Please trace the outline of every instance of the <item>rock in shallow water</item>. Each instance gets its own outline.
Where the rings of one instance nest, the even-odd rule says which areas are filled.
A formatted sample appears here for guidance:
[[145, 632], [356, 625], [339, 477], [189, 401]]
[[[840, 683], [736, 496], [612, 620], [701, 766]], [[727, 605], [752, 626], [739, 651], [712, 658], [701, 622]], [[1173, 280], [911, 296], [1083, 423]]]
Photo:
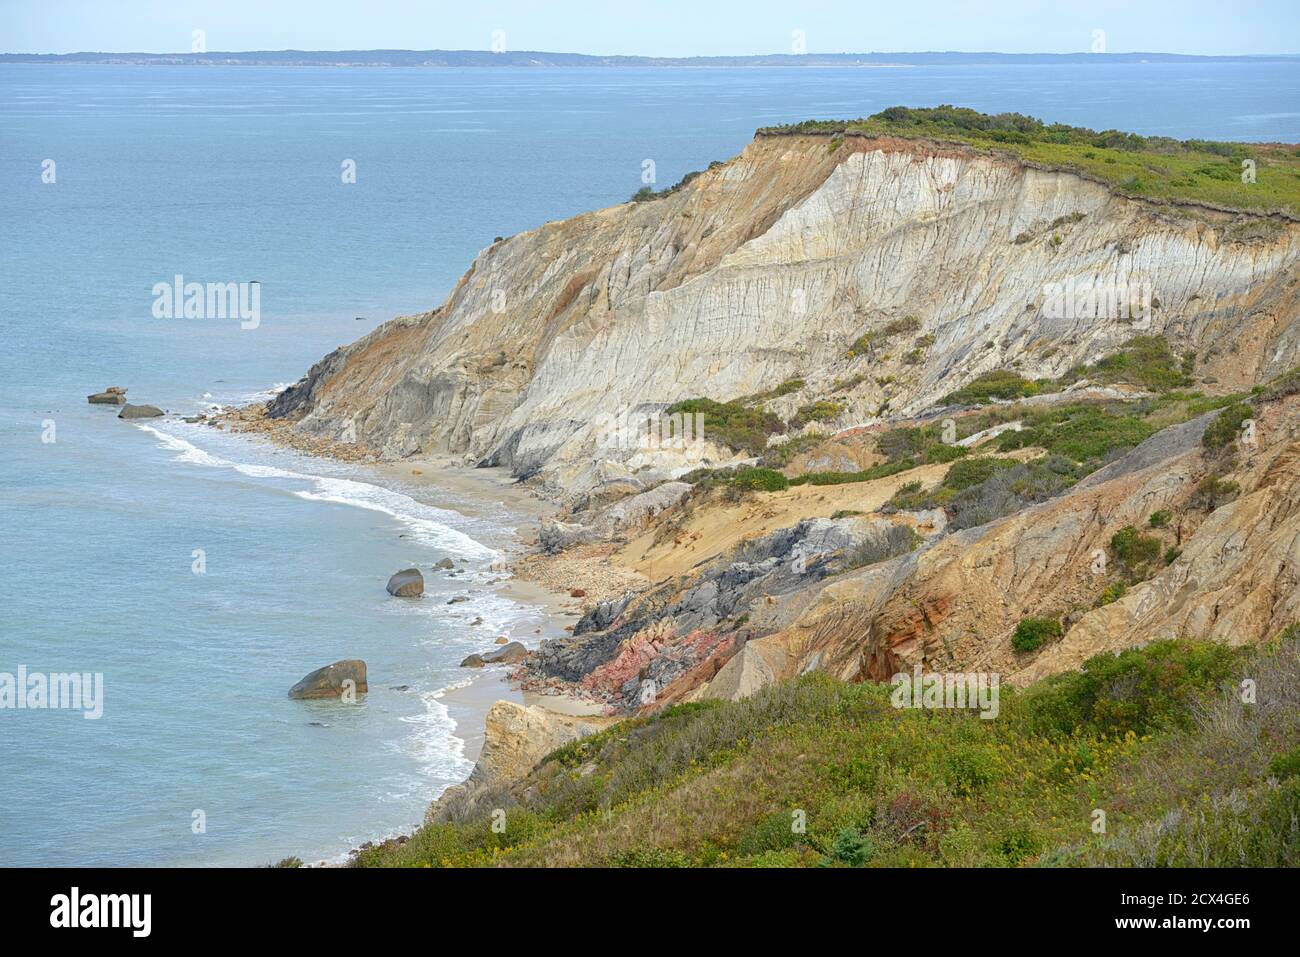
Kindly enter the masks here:
[[123, 404], [117, 418], [124, 419], [137, 419], [161, 417], [165, 413], [159, 408], [152, 405], [141, 405]]
[[314, 699], [340, 697], [350, 689], [358, 693], [368, 692], [366, 663], [359, 659], [349, 659], [336, 662], [308, 674], [289, 690], [288, 695], [291, 699]]
[[424, 591], [424, 580], [420, 571], [415, 568], [409, 568], [398, 572], [391, 576], [386, 586], [389, 594], [394, 596], [407, 598], [420, 597]]
[[126, 390], [120, 387], [112, 386], [100, 393], [91, 394], [87, 398], [89, 403], [94, 404], [102, 404], [121, 405], [125, 404], [126, 400], [125, 396]]
[[515, 664], [524, 659], [528, 654], [526, 647], [518, 642], [509, 642], [495, 651], [472, 654], [465, 658], [461, 663], [460, 667], [482, 667], [488, 664]]

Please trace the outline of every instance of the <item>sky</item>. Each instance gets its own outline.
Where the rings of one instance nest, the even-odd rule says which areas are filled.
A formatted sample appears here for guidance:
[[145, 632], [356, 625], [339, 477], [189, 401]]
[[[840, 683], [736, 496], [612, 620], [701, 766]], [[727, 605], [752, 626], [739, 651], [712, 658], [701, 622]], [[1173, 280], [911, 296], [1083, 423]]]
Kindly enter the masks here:
[[204, 30], [207, 51], [382, 49], [490, 49], [495, 37], [510, 49], [573, 53], [675, 56], [789, 53], [798, 30], [809, 53], [953, 51], [984, 52], [1088, 52], [1098, 31], [1104, 31], [1107, 52], [1153, 52], [1203, 54], [1294, 53], [1300, 51], [1300, 0], [1180, 0], [913, 0], [497, 0], [4, 0], [0, 0], [0, 53], [189, 52], [193, 30]]

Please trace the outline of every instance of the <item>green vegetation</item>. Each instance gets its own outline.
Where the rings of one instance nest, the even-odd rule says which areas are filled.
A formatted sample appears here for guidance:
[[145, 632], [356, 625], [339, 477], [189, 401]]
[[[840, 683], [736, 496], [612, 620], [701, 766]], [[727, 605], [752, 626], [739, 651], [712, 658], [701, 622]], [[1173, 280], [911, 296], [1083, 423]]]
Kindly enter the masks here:
[[1189, 501], [1192, 507], [1208, 511], [1212, 511], [1236, 498], [1240, 491], [1239, 483], [1224, 480], [1218, 476], [1210, 475], [1199, 482]]
[[[689, 171], [678, 182], [662, 190], [656, 191], [650, 186], [644, 186], [637, 190], [630, 198], [630, 202], [639, 203], [664, 198], [680, 190], [686, 186], [694, 179], [700, 175], [702, 171]], [[710, 169], [722, 164], [716, 161], [709, 165]]]
[[943, 487], [958, 491], [964, 490], [983, 483], [997, 471], [1015, 467], [1018, 463], [1012, 459], [981, 456], [961, 459], [953, 463], [941, 483]]
[[1188, 385], [1191, 381], [1185, 362], [1174, 355], [1167, 341], [1160, 336], [1141, 336], [1130, 339], [1118, 351], [1091, 364], [1074, 367], [1056, 380], [1029, 380], [1010, 370], [997, 370], [983, 374], [964, 387], [944, 397], [940, 404], [979, 405], [995, 400], [1010, 400], [1061, 391], [1064, 387], [1085, 379], [1097, 384], [1123, 383], [1158, 392], [1165, 392]]
[[858, 472], [810, 472], [788, 480], [791, 486], [809, 484], [817, 486], [834, 485], [871, 481], [889, 476], [915, 467], [916, 463], [908, 458], [895, 462], [886, 462]]
[[[1293, 637], [1261, 653], [1192, 641], [1159, 641], [1137, 650], [1097, 656], [1077, 672], [1062, 674], [1020, 691], [1002, 685], [997, 718], [982, 720], [975, 711], [892, 707], [889, 685], [841, 683], [820, 672], [767, 688], [737, 703], [704, 702], [626, 721], [554, 752], [519, 786], [490, 793], [464, 818], [423, 826], [404, 843], [388, 842], [360, 852], [353, 863], [369, 866], [609, 865], [628, 866], [1134, 866], [1295, 866], [1300, 863], [1299, 715], [1289, 694], [1300, 680], [1300, 643]], [[1246, 675], [1258, 682], [1258, 704], [1243, 704], [1235, 686]], [[1090, 830], [1096, 807], [1108, 813], [1104, 836]], [[504, 829], [491, 827], [495, 808], [504, 810]]]
[[1280, 780], [1300, 776], [1300, 745], [1283, 754], [1279, 755], [1270, 762], [1269, 769], [1270, 774]]
[[945, 508], [949, 516], [949, 526], [953, 531], [982, 525], [1034, 503], [1044, 501], [1062, 492], [1077, 480], [1073, 463], [1059, 456], [1048, 455], [1023, 463], [1010, 459], [982, 457], [959, 460], [949, 471], [939, 486], [929, 492], [922, 492], [921, 482], [912, 482], [900, 487], [883, 509], [889, 511]]
[[[1294, 215], [1300, 212], [1300, 159], [1294, 147], [1278, 144], [1233, 143], [1148, 137], [1114, 130], [1097, 131], [1060, 124], [1046, 124], [1032, 117], [1014, 113], [988, 115], [969, 109], [946, 105], [925, 109], [892, 107], [864, 119], [813, 121], [758, 130], [759, 135], [799, 134], [893, 136], [930, 139], [1013, 153], [1023, 160], [1048, 167], [1072, 170], [1098, 179], [1120, 193], [1156, 200], [1186, 201], [1258, 213], [1280, 211]], [[1243, 182], [1244, 159], [1255, 163], [1255, 182]]]
[[731, 479], [729, 484], [733, 487], [742, 491], [783, 491], [789, 487], [789, 482], [782, 473], [771, 469], [746, 467], [738, 470]]
[[1211, 449], [1223, 448], [1240, 436], [1243, 422], [1254, 417], [1253, 407], [1243, 402], [1236, 402], [1223, 410], [1207, 427], [1202, 440], [1205, 447]]
[[1140, 336], [1128, 340], [1120, 350], [1093, 363], [1073, 368], [1057, 381], [1063, 386], [1085, 379], [1098, 384], [1125, 383], [1158, 392], [1164, 392], [1189, 385], [1191, 380], [1185, 371], [1183, 361], [1174, 355], [1167, 341], [1161, 336]]
[[838, 403], [828, 400], [820, 400], [800, 407], [789, 425], [794, 428], [800, 428], [810, 422], [820, 422], [836, 418], [843, 411], [843, 407]]
[[920, 319], [915, 316], [908, 316], [901, 319], [890, 321], [879, 329], [869, 331], [858, 337], [850, 346], [847, 355], [851, 358], [857, 355], [874, 355], [874, 350], [877, 345], [882, 344], [897, 336], [909, 334], [918, 331], [921, 325]]
[[1023, 430], [1004, 433], [997, 441], [998, 449], [1005, 452], [1020, 448], [1039, 447], [1083, 465], [1085, 473], [1096, 469], [1116, 453], [1136, 446], [1158, 430], [1158, 426], [1146, 421], [1139, 407], [1127, 407], [1119, 403], [1084, 403], [1080, 402], [1025, 412]]
[[1101, 607], [1112, 603], [1122, 598], [1127, 593], [1127, 586], [1122, 582], [1114, 582], [1103, 589], [1097, 600], [1096, 607]]
[[1174, 515], [1168, 510], [1158, 510], [1150, 514], [1148, 521], [1149, 526], [1153, 528], [1167, 528]]
[[1130, 579], [1134, 581], [1148, 577], [1152, 567], [1160, 558], [1163, 546], [1158, 538], [1143, 535], [1133, 526], [1129, 525], [1122, 528], [1113, 535], [1109, 544], [1109, 552]]
[[1029, 381], [1016, 373], [1008, 370], [997, 370], [980, 376], [962, 388], [947, 395], [941, 400], [940, 405], [973, 405], [986, 404], [994, 400], [1008, 400], [1033, 396], [1045, 391], [1043, 382]]
[[675, 403], [666, 410], [666, 415], [699, 413], [703, 415], [703, 433], [708, 440], [725, 445], [735, 451], [752, 455], [760, 455], [766, 447], [768, 437], [784, 431], [783, 422], [774, 414], [765, 412], [749, 401], [743, 400], [721, 403], [705, 398], [696, 398]]
[[1050, 639], [1062, 637], [1063, 631], [1059, 618], [1043, 617], [1028, 617], [1020, 620], [1012, 636], [1012, 646], [1018, 652], [1031, 652], [1037, 650]]

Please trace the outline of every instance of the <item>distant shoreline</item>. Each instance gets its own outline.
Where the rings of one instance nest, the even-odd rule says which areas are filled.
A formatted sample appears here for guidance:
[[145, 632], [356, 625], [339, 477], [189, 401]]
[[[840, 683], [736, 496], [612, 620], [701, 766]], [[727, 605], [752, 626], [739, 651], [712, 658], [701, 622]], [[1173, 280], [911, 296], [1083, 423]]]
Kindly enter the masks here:
[[1040, 53], [952, 52], [785, 54], [683, 57], [611, 56], [533, 51], [504, 51], [386, 50], [306, 51], [284, 50], [278, 51], [198, 52], [189, 53], [81, 52], [57, 54], [0, 53], [0, 63], [181, 66], [289, 66], [454, 68], [459, 67], [593, 68], [792, 67], [903, 67], [937, 65], [1089, 65], [1199, 63], [1300, 63], [1300, 54], [1226, 55], [1203, 55], [1160, 53]]

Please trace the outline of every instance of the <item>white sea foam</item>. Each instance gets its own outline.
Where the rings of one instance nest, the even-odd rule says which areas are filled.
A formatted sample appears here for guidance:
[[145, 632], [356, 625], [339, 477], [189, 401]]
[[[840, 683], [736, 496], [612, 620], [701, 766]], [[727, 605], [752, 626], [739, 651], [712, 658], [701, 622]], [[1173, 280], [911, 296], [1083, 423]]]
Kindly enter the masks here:
[[347, 478], [314, 475], [267, 465], [234, 462], [212, 454], [175, 435], [139, 422], [139, 428], [155, 437], [164, 448], [178, 453], [175, 460], [183, 463], [216, 468], [227, 468], [252, 478], [298, 481], [311, 484], [312, 488], [295, 490], [294, 494], [306, 500], [346, 505], [383, 513], [405, 525], [417, 543], [440, 550], [453, 550], [469, 560], [487, 563], [501, 557], [500, 553], [446, 523], [458, 517], [456, 513], [419, 502], [407, 495], [378, 485]]
[[[454, 522], [473, 526], [476, 522], [452, 511], [425, 504], [401, 492], [340, 474], [322, 475], [266, 464], [234, 461], [204, 449], [177, 434], [142, 423], [134, 423], [183, 464], [232, 471], [250, 478], [286, 484], [291, 493], [304, 501], [343, 505], [377, 512], [402, 524], [413, 542], [469, 560], [456, 577], [437, 575], [435, 591], [467, 589], [470, 600], [449, 607], [439, 600], [387, 606], [393, 613], [427, 615], [451, 627], [420, 632], [419, 643], [438, 649], [437, 657], [453, 661], [462, 654], [483, 650], [498, 634], [525, 641], [543, 620], [539, 608], [513, 600], [499, 591], [477, 587], [501, 574], [488, 566], [502, 554], [450, 525]], [[439, 684], [434, 690], [412, 690], [420, 701], [421, 711], [399, 718], [411, 731], [388, 742], [386, 747], [404, 753], [416, 768], [390, 783], [387, 799], [428, 801], [453, 781], [465, 779], [474, 765], [465, 755], [465, 741], [457, 735], [457, 724], [443, 700], [446, 694], [474, 683], [476, 675]], [[343, 471], [347, 467], [324, 462], [322, 468]], [[212, 437], [217, 443], [235, 441], [223, 435]], [[467, 622], [481, 617], [480, 627], [470, 627]]]

